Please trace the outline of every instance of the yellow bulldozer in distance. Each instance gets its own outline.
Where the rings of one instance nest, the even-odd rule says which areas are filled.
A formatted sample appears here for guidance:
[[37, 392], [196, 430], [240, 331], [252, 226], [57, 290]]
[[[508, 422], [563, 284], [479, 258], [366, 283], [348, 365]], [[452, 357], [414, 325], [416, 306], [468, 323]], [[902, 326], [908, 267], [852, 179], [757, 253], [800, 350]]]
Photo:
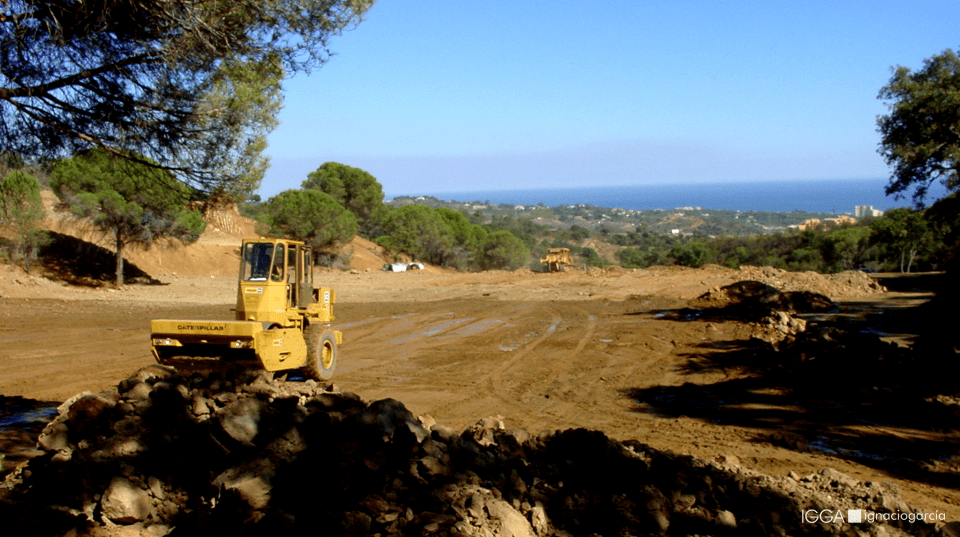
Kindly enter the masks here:
[[564, 266], [573, 264], [569, 248], [549, 248], [547, 251], [546, 257], [540, 259], [540, 262], [547, 265], [547, 271], [550, 272], [562, 271]]
[[307, 377], [321, 381], [330, 379], [335, 371], [338, 345], [342, 344], [342, 333], [329, 328], [334, 319], [332, 307], [335, 301], [335, 291], [329, 288], [313, 288], [312, 249], [301, 242], [281, 239], [247, 240], [242, 241], [236, 312], [236, 321], [174, 320], [151, 320], [151, 349], [158, 363], [186, 369], [213, 369], [225, 366], [257, 367], [273, 372], [300, 370]]

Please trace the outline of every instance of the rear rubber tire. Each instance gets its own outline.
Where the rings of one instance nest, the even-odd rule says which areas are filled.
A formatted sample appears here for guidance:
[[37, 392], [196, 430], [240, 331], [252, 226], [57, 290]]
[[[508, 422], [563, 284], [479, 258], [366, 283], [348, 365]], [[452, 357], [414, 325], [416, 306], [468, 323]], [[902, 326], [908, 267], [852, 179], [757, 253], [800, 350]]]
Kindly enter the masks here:
[[302, 369], [308, 377], [318, 381], [325, 381], [331, 379], [335, 371], [337, 358], [337, 343], [334, 331], [321, 325], [310, 325], [305, 328], [304, 337], [307, 349], [307, 365]]

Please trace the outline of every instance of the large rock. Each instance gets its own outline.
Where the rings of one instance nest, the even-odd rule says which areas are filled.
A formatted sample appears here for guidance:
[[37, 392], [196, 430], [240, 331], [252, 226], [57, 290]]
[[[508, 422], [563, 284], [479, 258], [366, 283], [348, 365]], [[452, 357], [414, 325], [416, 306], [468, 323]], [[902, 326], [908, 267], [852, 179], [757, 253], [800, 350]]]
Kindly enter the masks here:
[[145, 490], [124, 477], [117, 476], [113, 478], [103, 494], [100, 504], [103, 517], [117, 524], [132, 524], [146, 519], [153, 513], [153, 504], [149, 494]]
[[257, 398], [247, 397], [238, 400], [224, 407], [218, 415], [220, 425], [229, 436], [238, 442], [250, 444], [259, 432], [259, 426], [262, 404]]
[[490, 531], [495, 535], [505, 537], [537, 537], [531, 525], [521, 513], [502, 500], [494, 498], [485, 503], [485, 509], [487, 515], [483, 525], [488, 526]]

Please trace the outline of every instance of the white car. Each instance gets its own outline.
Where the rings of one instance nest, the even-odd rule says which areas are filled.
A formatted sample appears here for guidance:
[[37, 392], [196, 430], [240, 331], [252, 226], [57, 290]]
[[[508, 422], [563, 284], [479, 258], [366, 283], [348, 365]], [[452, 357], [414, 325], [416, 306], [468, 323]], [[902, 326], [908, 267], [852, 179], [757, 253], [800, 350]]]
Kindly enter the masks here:
[[391, 263], [385, 264], [382, 270], [392, 272], [401, 272], [411, 270], [420, 270], [424, 269], [424, 265], [418, 262], [410, 263], [398, 263]]

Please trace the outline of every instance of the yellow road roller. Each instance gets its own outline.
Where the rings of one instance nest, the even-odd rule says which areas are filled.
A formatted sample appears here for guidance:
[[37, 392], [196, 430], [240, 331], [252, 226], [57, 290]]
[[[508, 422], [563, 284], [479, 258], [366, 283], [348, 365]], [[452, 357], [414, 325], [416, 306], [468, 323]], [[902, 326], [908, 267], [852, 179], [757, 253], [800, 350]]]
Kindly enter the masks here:
[[235, 321], [183, 320], [151, 320], [151, 347], [153, 355], [160, 364], [187, 369], [212, 369], [224, 366], [257, 367], [271, 372], [300, 371], [306, 376], [319, 381], [330, 380], [336, 367], [338, 345], [342, 345], [342, 333], [331, 328], [335, 293], [333, 289], [313, 286], [313, 249], [299, 241], [280, 239], [245, 239], [242, 243]]

